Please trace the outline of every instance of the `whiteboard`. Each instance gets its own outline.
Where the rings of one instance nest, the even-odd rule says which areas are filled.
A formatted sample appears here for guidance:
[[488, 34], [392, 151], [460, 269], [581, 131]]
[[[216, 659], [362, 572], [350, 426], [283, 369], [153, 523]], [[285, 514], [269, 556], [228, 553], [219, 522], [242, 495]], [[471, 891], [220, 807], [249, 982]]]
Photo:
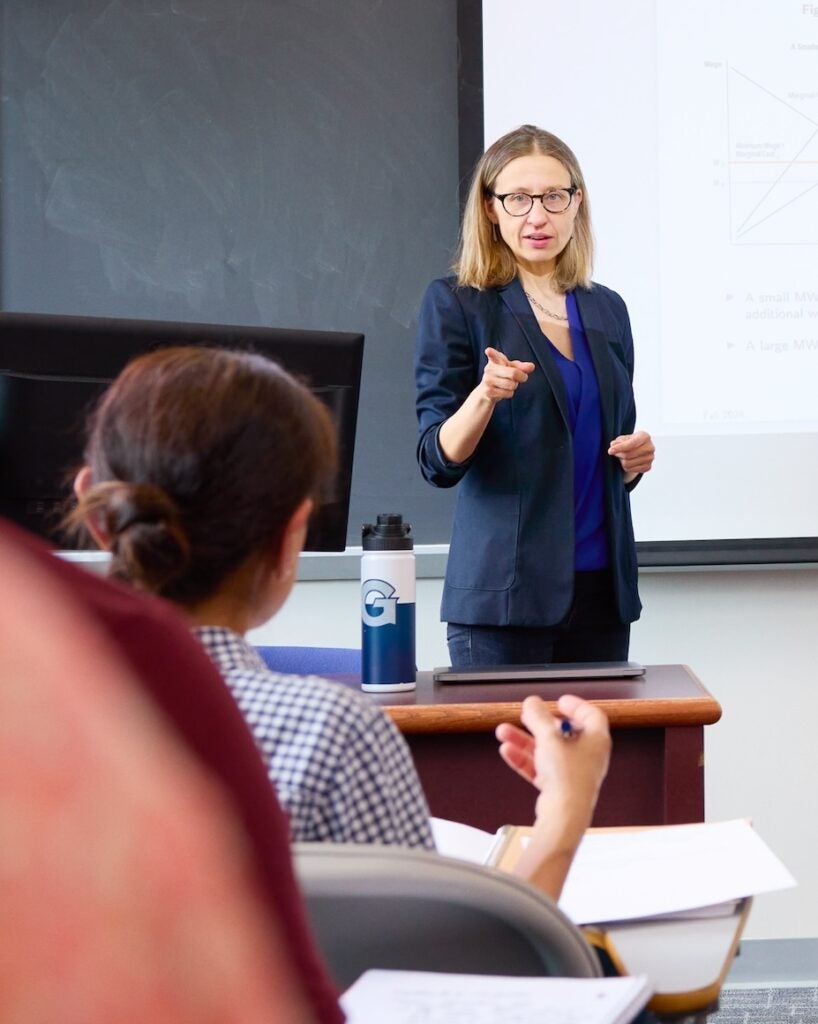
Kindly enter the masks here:
[[717, 551], [726, 562], [818, 558], [818, 300], [818, 4], [727, 0], [624, 0], [612, 6], [589, 0], [560, 4], [530, 0], [483, 0], [484, 123], [486, 145], [519, 123], [535, 123], [562, 137], [576, 152], [586, 177], [597, 243], [595, 279], [617, 290], [627, 302], [635, 334], [638, 425], [652, 433], [658, 446], [655, 468], [632, 495], [635, 526], [640, 547], [678, 545], [680, 550]]

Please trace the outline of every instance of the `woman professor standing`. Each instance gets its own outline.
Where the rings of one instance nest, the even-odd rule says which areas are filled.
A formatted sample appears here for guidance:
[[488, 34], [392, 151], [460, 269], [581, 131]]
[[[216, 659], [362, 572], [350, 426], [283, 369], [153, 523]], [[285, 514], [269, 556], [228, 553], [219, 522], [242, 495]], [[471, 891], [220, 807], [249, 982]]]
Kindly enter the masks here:
[[498, 139], [477, 163], [464, 214], [455, 277], [431, 282], [421, 306], [416, 357], [419, 465], [425, 478], [436, 487], [459, 486], [441, 613], [447, 624], [452, 665], [626, 660], [631, 622], [640, 616], [636, 556], [628, 493], [653, 463], [654, 446], [647, 432], [634, 432], [633, 345], [626, 305], [615, 292], [590, 280], [593, 246], [587, 191], [577, 159], [561, 139], [528, 124]]

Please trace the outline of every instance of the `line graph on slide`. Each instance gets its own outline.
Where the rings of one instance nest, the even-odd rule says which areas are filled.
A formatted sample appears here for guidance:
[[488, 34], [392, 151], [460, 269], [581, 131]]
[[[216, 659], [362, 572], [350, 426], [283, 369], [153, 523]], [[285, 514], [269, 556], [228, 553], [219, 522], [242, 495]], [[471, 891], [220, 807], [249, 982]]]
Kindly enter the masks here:
[[[816, 281], [818, 226], [818, 0], [811, 4], [798, 0], [751, 4], [741, 0], [689, 0], [684, 4], [657, 3], [657, 147], [660, 361], [660, 403], [663, 430], [756, 434], [796, 433], [818, 429], [814, 387], [818, 358], [818, 285]], [[695, 294], [696, 328], [679, 312], [689, 305]]]
[[728, 172], [731, 242], [735, 245], [818, 245], [818, 121], [803, 108], [813, 108], [818, 91], [782, 94], [768, 87], [763, 80], [734, 65], [725, 64], [729, 144]]

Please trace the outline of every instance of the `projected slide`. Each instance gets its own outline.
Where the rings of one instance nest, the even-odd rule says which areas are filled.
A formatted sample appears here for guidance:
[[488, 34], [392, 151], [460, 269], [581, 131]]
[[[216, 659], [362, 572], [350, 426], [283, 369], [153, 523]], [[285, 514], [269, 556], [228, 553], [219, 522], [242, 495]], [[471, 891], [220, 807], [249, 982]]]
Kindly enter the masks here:
[[660, 260], [663, 289], [661, 309], [662, 363], [661, 380], [664, 427], [670, 433], [697, 431], [736, 432], [802, 431], [818, 425], [815, 381], [818, 373], [818, 5], [718, 3], [692, 0], [685, 4], [657, 4], [657, 46], [661, 230]]
[[655, 469], [638, 489], [633, 505], [639, 541], [815, 537], [818, 527], [818, 0], [620, 0], [615, 5], [583, 0], [557, 5], [535, 0], [483, 0], [485, 134], [488, 142], [523, 122], [537, 123], [564, 138], [577, 154], [585, 174], [597, 245], [594, 278], [622, 293], [631, 315], [636, 353], [635, 388], [639, 421], [657, 440]]

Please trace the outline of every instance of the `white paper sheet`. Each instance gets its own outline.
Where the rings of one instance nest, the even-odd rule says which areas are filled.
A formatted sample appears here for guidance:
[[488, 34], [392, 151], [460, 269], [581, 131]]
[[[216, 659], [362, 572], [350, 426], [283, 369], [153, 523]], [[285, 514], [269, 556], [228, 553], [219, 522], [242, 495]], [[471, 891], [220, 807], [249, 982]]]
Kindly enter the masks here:
[[560, 907], [575, 923], [582, 924], [634, 919], [712, 905], [754, 894], [787, 888], [797, 884], [788, 870], [766, 845], [746, 820], [737, 820], [618, 832], [589, 833], [583, 838], [571, 868], [559, 903]]
[[623, 1024], [630, 1021], [647, 1001], [651, 992], [646, 977], [588, 979], [495, 977], [417, 972], [372, 970], [366, 972], [340, 999], [349, 1024], [502, 1024]]
[[460, 822], [432, 817], [430, 823], [433, 837], [437, 851], [442, 855], [483, 865], [488, 862], [494, 847], [498, 840], [497, 835]]

